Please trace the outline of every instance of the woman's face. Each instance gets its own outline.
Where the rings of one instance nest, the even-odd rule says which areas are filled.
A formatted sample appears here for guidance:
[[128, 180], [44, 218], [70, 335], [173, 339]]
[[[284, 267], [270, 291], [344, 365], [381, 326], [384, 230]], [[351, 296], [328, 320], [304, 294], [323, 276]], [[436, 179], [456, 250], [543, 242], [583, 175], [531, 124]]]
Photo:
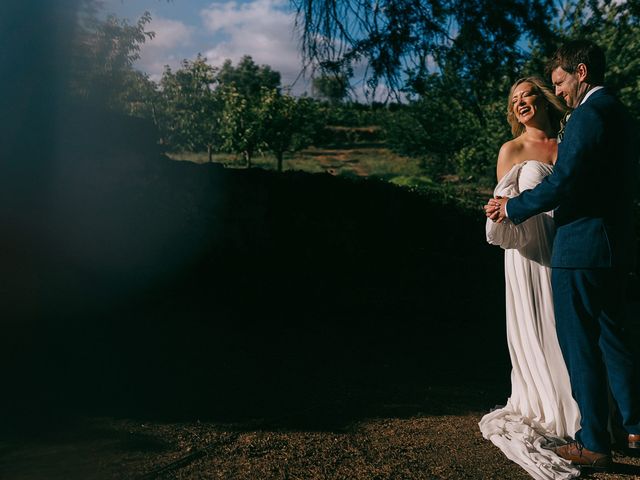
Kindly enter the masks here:
[[532, 120], [537, 114], [545, 108], [545, 102], [542, 94], [538, 93], [536, 86], [528, 82], [523, 82], [515, 88], [511, 99], [511, 103], [515, 117], [519, 123], [525, 124]]

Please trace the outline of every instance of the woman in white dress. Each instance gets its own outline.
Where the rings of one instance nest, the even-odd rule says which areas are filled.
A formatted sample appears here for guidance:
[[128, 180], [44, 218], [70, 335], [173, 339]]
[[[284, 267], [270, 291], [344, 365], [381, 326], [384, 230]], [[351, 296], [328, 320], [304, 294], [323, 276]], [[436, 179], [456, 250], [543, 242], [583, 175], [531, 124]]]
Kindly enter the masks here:
[[[548, 449], [568, 437], [572, 437], [579, 428], [580, 413], [572, 397], [568, 374], [557, 340], [551, 287], [550, 263], [552, 243], [555, 231], [551, 212], [532, 217], [518, 227], [507, 221], [498, 224], [487, 219], [487, 241], [505, 249], [505, 268], [507, 339], [512, 366], [511, 380], [512, 390], [505, 406], [485, 415], [479, 424], [483, 436], [499, 447], [508, 458], [522, 466], [533, 478], [543, 480], [569, 479], [579, 476], [578, 469]], [[566, 107], [538, 77], [528, 77], [517, 81], [511, 89], [508, 101], [507, 117], [515, 138], [502, 145], [498, 156], [496, 196], [512, 197], [527, 189], [531, 189], [552, 171], [557, 155], [556, 133]]]

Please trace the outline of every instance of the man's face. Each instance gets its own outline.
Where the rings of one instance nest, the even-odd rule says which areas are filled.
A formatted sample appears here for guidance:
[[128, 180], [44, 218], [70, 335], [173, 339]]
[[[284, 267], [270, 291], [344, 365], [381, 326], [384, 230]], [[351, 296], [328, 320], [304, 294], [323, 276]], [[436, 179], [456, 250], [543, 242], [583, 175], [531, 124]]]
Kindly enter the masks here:
[[571, 108], [576, 108], [579, 104], [587, 87], [580, 79], [580, 75], [577, 71], [573, 73], [569, 73], [562, 69], [562, 67], [558, 67], [552, 72], [551, 76], [552, 82], [555, 88], [555, 94], [563, 98], [567, 106]]

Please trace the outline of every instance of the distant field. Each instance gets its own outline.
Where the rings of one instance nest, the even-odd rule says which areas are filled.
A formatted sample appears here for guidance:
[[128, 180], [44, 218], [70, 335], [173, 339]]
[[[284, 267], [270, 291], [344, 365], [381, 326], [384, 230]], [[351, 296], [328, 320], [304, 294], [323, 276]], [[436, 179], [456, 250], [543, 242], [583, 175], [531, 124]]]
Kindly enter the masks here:
[[[309, 148], [296, 153], [285, 156], [284, 169], [314, 173], [329, 173], [335, 175], [341, 175], [363, 177], [374, 176], [386, 179], [390, 179], [397, 176], [418, 176], [423, 174], [419, 159], [401, 156], [384, 147], [364, 148], [356, 146], [345, 148]], [[213, 161], [229, 167], [241, 168], [245, 166], [244, 159], [231, 154], [214, 154]], [[204, 163], [209, 162], [207, 153], [180, 152], [168, 154], [172, 159]], [[266, 169], [276, 169], [276, 159], [272, 154], [255, 155], [252, 161], [254, 166]]]
[[[431, 177], [425, 173], [421, 159], [400, 155], [383, 146], [363, 147], [355, 145], [338, 148], [309, 148], [293, 154], [286, 155], [283, 167], [285, 171], [302, 171], [312, 173], [321, 173], [356, 178], [376, 178], [418, 191], [439, 195], [470, 208], [479, 207], [481, 201], [491, 195], [491, 191], [479, 185], [472, 179], [463, 180], [455, 176]], [[231, 154], [214, 154], [213, 161], [231, 168], [245, 168], [245, 162], [241, 157]], [[174, 160], [201, 163], [209, 162], [207, 152], [198, 153], [190, 152], [177, 152], [168, 154]], [[252, 161], [254, 167], [272, 170], [276, 169], [276, 159], [272, 154], [255, 155]]]

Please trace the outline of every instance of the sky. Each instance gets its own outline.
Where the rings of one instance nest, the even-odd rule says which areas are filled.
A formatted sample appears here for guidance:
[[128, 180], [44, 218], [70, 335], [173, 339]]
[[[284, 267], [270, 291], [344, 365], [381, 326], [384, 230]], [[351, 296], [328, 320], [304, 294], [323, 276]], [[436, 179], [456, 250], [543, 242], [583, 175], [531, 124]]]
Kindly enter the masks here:
[[147, 74], [155, 81], [159, 80], [166, 64], [176, 69], [183, 59], [194, 59], [200, 52], [211, 66], [219, 66], [227, 59], [231, 59], [234, 66], [243, 55], [250, 55], [257, 64], [269, 66], [280, 73], [283, 87], [291, 86], [291, 93], [298, 95], [310, 90], [309, 81], [301, 76], [302, 64], [299, 45], [299, 38], [294, 29], [295, 14], [288, 0], [103, 0], [104, 14], [112, 13], [134, 24], [146, 10], [151, 13], [152, 20], [146, 30], [155, 32], [155, 38], [146, 42], [142, 48], [140, 60], [134, 66]]

